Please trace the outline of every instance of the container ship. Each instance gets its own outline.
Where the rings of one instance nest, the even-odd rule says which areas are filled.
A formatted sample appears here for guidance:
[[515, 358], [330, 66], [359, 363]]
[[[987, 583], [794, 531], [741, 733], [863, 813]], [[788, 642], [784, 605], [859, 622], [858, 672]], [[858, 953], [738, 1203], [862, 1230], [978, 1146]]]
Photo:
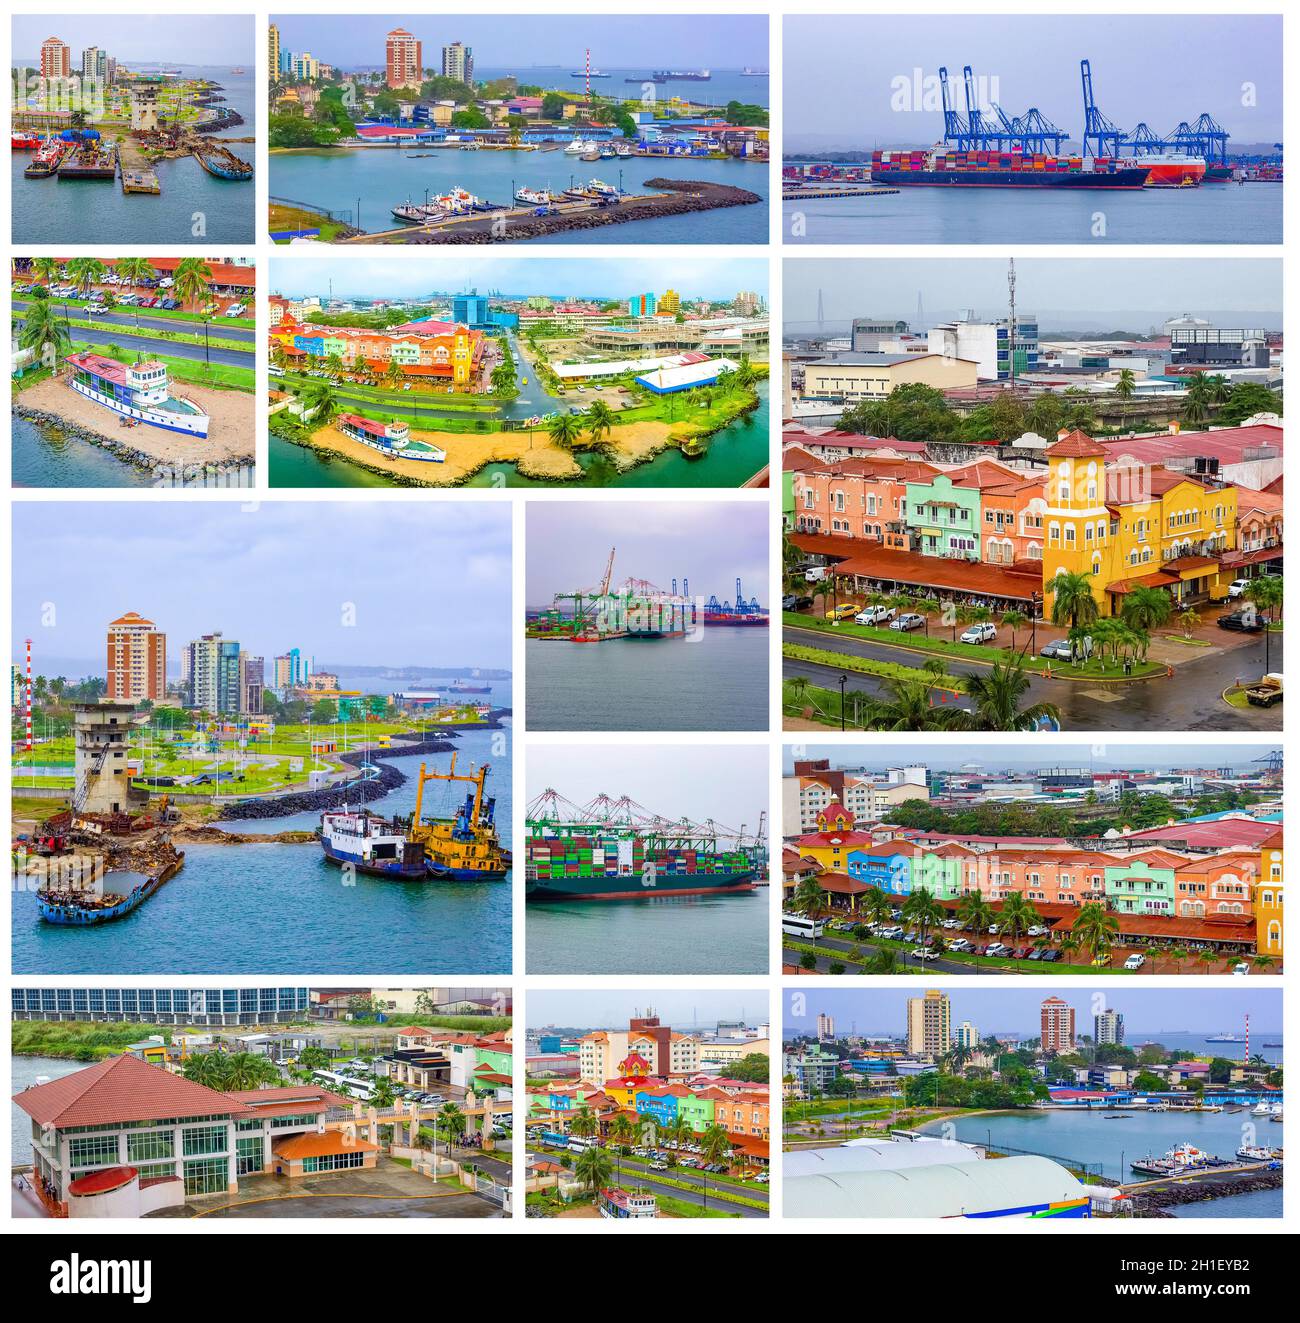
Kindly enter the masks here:
[[936, 150], [873, 151], [870, 176], [873, 183], [901, 186], [1032, 188], [1137, 189], [1144, 187], [1150, 172], [1146, 166], [1107, 158], [1066, 157], [1015, 152]]
[[[495, 822], [495, 798], [484, 794], [489, 767], [486, 763], [475, 774], [456, 773], [456, 757], [453, 753], [448, 773], [428, 772], [424, 764], [419, 768], [414, 814], [406, 819], [394, 818], [392, 825], [422, 850], [427, 874], [438, 879], [454, 881], [484, 881], [505, 879], [512, 863], [510, 852], [501, 848]], [[423, 818], [424, 787], [431, 781], [466, 783], [472, 787], [452, 818]]]
[[322, 813], [319, 831], [319, 839], [326, 859], [333, 863], [353, 866], [358, 872], [400, 880], [418, 880], [427, 877], [424, 849], [390, 821], [364, 810], [353, 812], [345, 810]]
[[752, 891], [766, 880], [767, 857], [761, 829], [751, 840], [711, 823], [672, 822], [644, 810], [627, 799], [613, 800], [604, 795], [580, 809], [549, 789], [530, 803], [526, 816], [525, 897], [530, 902], [608, 901], [646, 898], [700, 896]]

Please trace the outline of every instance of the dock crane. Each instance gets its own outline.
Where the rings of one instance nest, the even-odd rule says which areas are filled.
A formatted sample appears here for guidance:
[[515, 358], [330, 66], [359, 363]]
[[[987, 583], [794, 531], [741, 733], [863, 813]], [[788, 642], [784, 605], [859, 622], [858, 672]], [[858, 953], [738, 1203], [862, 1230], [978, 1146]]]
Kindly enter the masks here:
[[1124, 133], [1099, 110], [1094, 97], [1090, 62], [1087, 57], [1080, 61], [1084, 111], [1083, 154], [1098, 157], [1117, 157], [1125, 137]]
[[1007, 151], [1018, 149], [1027, 153], [1058, 153], [1068, 135], [1058, 128], [1036, 107], [1031, 107], [1022, 116], [1012, 117], [997, 103], [990, 102], [989, 106], [996, 118], [996, 124], [986, 120], [978, 105], [972, 66], [963, 66], [963, 78], [967, 112], [966, 120], [953, 108], [946, 67], [940, 68], [939, 74], [943, 108], [945, 141], [957, 150], [984, 150]]
[[964, 148], [968, 134], [967, 126], [958, 112], [953, 108], [947, 69], [941, 66], [938, 71], [941, 91], [944, 125], [944, 138], [959, 150]]

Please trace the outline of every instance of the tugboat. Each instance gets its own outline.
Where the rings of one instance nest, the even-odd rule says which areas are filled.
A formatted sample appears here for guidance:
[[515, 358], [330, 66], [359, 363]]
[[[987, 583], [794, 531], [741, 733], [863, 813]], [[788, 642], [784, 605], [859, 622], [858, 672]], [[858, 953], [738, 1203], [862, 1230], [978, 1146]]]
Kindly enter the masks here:
[[319, 837], [325, 857], [330, 862], [355, 867], [358, 872], [400, 880], [419, 880], [426, 876], [424, 850], [391, 822], [366, 810], [351, 812], [345, 808], [341, 811], [328, 811], [321, 814]]
[[69, 145], [56, 138], [50, 138], [39, 148], [24, 170], [24, 178], [45, 178], [55, 175]]
[[[428, 772], [422, 763], [418, 774], [416, 802], [413, 817], [401, 824], [409, 839], [417, 843], [423, 851], [428, 873], [435, 878], [454, 881], [484, 881], [505, 879], [511, 865], [511, 853], [501, 848], [494, 820], [495, 797], [485, 797], [484, 789], [489, 770], [486, 763], [474, 774], [456, 773], [456, 757], [453, 753], [448, 772]], [[430, 781], [463, 782], [473, 786], [453, 818], [422, 820], [423, 788]]]

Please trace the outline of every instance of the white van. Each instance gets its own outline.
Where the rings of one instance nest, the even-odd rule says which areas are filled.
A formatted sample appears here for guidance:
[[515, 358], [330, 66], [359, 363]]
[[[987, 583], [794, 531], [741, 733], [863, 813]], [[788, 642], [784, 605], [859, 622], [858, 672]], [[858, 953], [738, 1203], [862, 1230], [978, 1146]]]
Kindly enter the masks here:
[[806, 916], [789, 914], [782, 912], [782, 933], [814, 941], [819, 940], [823, 935], [825, 927], [823, 920], [815, 920]]

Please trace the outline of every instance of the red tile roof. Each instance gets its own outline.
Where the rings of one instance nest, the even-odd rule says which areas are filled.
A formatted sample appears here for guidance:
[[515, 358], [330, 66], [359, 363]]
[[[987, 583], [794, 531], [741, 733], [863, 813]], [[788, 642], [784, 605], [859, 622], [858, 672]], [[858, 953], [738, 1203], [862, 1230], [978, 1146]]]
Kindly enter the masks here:
[[1046, 449], [1045, 455], [1050, 458], [1098, 456], [1104, 453], [1103, 445], [1075, 429]]
[[39, 1124], [65, 1128], [197, 1116], [249, 1116], [251, 1110], [236, 1099], [128, 1055], [111, 1058], [48, 1083], [33, 1086], [16, 1095], [14, 1101]]
[[367, 1141], [350, 1137], [340, 1130], [328, 1130], [323, 1132], [309, 1132], [296, 1135], [273, 1143], [272, 1150], [275, 1155], [290, 1160], [311, 1157], [335, 1155], [351, 1152], [379, 1152], [378, 1146]]

